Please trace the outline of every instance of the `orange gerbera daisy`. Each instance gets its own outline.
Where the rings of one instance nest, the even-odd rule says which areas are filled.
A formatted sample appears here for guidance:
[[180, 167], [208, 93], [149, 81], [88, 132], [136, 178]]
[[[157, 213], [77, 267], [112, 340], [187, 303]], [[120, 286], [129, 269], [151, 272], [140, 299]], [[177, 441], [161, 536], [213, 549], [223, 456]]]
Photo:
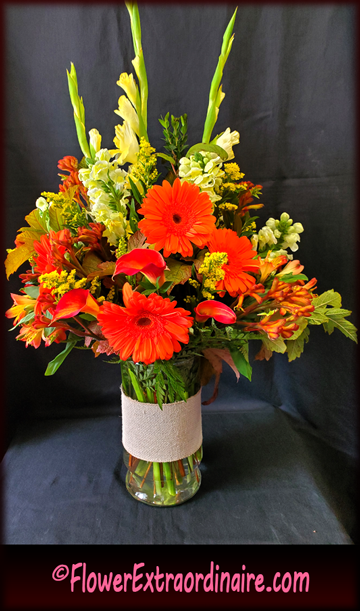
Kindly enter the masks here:
[[176, 308], [176, 302], [153, 293], [147, 297], [140, 293], [132, 291], [130, 285], [126, 283], [123, 289], [125, 308], [109, 302], [104, 302], [100, 309], [97, 318], [103, 334], [122, 360], [127, 360], [131, 355], [134, 362], [152, 363], [158, 359], [168, 360], [172, 357], [174, 352], [179, 352], [181, 348], [180, 342], [187, 344], [189, 340], [188, 328], [192, 326], [193, 319], [188, 311], [181, 308]]
[[225, 275], [223, 279], [218, 281], [216, 285], [217, 290], [223, 291], [219, 294], [223, 298], [226, 290], [231, 296], [235, 296], [246, 291], [255, 284], [255, 278], [245, 272], [250, 272], [257, 273], [259, 269], [259, 261], [253, 257], [257, 254], [252, 248], [250, 240], [246, 236], [239, 237], [234, 230], [222, 228], [214, 230], [209, 241], [208, 246], [210, 253], [218, 252], [227, 253], [228, 257], [227, 263], [222, 265]]
[[155, 185], [147, 193], [138, 212], [146, 217], [139, 224], [139, 228], [147, 238], [147, 242], [153, 245], [157, 252], [164, 248], [164, 257], [168, 257], [172, 253], [179, 253], [184, 256], [192, 256], [193, 252], [192, 243], [202, 248], [206, 244], [215, 225], [215, 218], [212, 214], [212, 203], [206, 193], [200, 193], [200, 189], [195, 185], [186, 182], [182, 183], [177, 177], [172, 186], [165, 179], [161, 186]]

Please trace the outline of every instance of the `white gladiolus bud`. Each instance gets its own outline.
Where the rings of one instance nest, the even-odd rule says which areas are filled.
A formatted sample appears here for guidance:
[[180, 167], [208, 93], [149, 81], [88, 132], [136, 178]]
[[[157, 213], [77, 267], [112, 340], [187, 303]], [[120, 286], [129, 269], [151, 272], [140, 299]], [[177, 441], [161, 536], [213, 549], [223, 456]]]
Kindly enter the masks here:
[[285, 212], [281, 214], [280, 219], [282, 222], [286, 222], [288, 221], [290, 217], [288, 213]]
[[43, 212], [47, 210], [48, 208], [48, 203], [44, 197], [41, 197], [36, 200], [36, 207], [42, 211]]
[[234, 131], [230, 133], [230, 128], [227, 128], [223, 134], [216, 140], [216, 144], [222, 148], [227, 152], [228, 156], [227, 160], [232, 160], [235, 156], [232, 149], [234, 145], [239, 143], [240, 136], [238, 132]]
[[90, 141], [90, 147], [92, 147], [94, 152], [95, 153], [99, 152], [99, 151], [101, 147], [101, 142], [102, 138], [97, 129], [94, 128], [89, 131]]

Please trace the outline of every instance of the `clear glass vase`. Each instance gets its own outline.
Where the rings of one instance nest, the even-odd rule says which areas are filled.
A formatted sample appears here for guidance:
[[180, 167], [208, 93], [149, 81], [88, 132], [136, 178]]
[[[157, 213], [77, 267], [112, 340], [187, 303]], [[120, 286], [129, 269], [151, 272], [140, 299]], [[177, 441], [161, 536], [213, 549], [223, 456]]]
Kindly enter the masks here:
[[[129, 493], [136, 499], [144, 503], [155, 506], [173, 506], [184, 502], [193, 497], [200, 487], [201, 479], [200, 465], [203, 455], [202, 445], [193, 454], [178, 460], [166, 462], [150, 462], [131, 455], [124, 449], [123, 459], [126, 469], [126, 487]], [[156, 393], [149, 392], [147, 383], [153, 375], [153, 365], [136, 364], [131, 361], [121, 362], [122, 384], [123, 393], [134, 400], [138, 400], [139, 391], [145, 402], [156, 403]], [[186, 398], [196, 395], [200, 389], [200, 358], [196, 356], [182, 359], [174, 360], [173, 364], [186, 382]], [[164, 387], [165, 398], [163, 403], [170, 403], [183, 400], [180, 396], [173, 395], [168, 388]], [[136, 389], [134, 385], [134, 375], [136, 379]]]
[[202, 445], [198, 451], [190, 456], [177, 461], [161, 463], [144, 461], [132, 456], [124, 449], [124, 463], [127, 469], [126, 478], [126, 487], [129, 493], [136, 499], [149, 505], [162, 506], [169, 506], [183, 503], [195, 495], [199, 488], [201, 483], [201, 473], [199, 468], [202, 457]]

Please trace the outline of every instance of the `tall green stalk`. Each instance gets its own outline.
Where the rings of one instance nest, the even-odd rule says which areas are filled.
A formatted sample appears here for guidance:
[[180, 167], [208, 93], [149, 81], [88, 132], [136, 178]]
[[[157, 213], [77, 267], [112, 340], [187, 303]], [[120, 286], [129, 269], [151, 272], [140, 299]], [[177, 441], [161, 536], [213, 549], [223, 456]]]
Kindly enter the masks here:
[[147, 133], [147, 111], [148, 89], [148, 84], [141, 39], [141, 29], [139, 12], [137, 2], [125, 2], [126, 7], [129, 12], [135, 57], [132, 61], [139, 82], [140, 92], [140, 114], [138, 111], [139, 122], [140, 137], [144, 137], [148, 142], [149, 140]]
[[220, 105], [225, 96], [222, 90], [221, 82], [223, 74], [223, 70], [231, 49], [233, 43], [234, 37], [232, 33], [235, 21], [237, 11], [237, 7], [224, 33], [222, 46], [217, 66], [211, 85], [210, 89], [208, 109], [203, 132], [202, 143], [209, 143], [213, 129], [217, 120]]
[[81, 150], [85, 157], [90, 158], [91, 155], [86, 134], [85, 123], [85, 111], [83, 102], [78, 93], [78, 87], [77, 76], [74, 64], [71, 61], [71, 66], [70, 73], [67, 71], [68, 82], [70, 97], [74, 112], [74, 118], [78, 140]]

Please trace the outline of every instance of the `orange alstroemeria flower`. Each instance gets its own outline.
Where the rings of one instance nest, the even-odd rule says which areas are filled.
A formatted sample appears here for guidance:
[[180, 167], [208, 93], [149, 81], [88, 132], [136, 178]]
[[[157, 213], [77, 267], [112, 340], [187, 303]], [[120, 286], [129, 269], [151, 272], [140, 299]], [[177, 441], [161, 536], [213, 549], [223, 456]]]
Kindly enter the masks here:
[[174, 353], [181, 350], [180, 342], [186, 344], [190, 341], [188, 329], [192, 326], [193, 319], [188, 311], [182, 308], [176, 308], [177, 302], [160, 296], [154, 293], [146, 296], [131, 289], [130, 285], [126, 283], [123, 288], [123, 297], [126, 308], [109, 302], [104, 302], [98, 315], [98, 321], [103, 334], [113, 348], [120, 356], [120, 360], [127, 360], [130, 356], [134, 362], [152, 363], [159, 359], [170, 360]]
[[165, 281], [165, 276], [164, 271], [166, 267], [166, 262], [160, 253], [154, 250], [136, 248], [131, 251], [121, 256], [116, 262], [115, 270], [113, 277], [121, 273], [132, 276], [139, 272], [145, 275], [154, 286], [158, 277], [160, 287]]
[[214, 318], [218, 322], [226, 324], [233, 324], [236, 320], [236, 314], [231, 308], [224, 304], [218, 301], [212, 300], [207, 300], [198, 304], [195, 309], [196, 319], [199, 322], [204, 322], [210, 317]]
[[304, 267], [305, 266], [301, 265], [299, 260], [293, 260], [288, 262], [286, 266], [277, 274], [277, 277], [280, 278], [285, 275], [288, 274], [298, 275], [299, 274], [303, 271]]
[[58, 343], [66, 340], [66, 333], [64, 329], [60, 327], [55, 328], [51, 335], [45, 336], [44, 329], [53, 325], [49, 318], [42, 316], [38, 316], [29, 324], [24, 324], [21, 328], [20, 332], [16, 339], [24, 341], [27, 347], [30, 345], [37, 349], [41, 345], [41, 340], [45, 340], [45, 346], [48, 347], [52, 342]]
[[[286, 255], [281, 255], [270, 259], [269, 254], [265, 258], [257, 257], [260, 265], [259, 269], [260, 273], [260, 277], [259, 282], [264, 283], [268, 276], [277, 269], [281, 266], [286, 264], [288, 260]], [[279, 276], [285, 272], [283, 271], [277, 275]], [[290, 271], [285, 273], [291, 273]]]
[[164, 180], [161, 186], [155, 185], [148, 191], [138, 211], [139, 214], [144, 215], [144, 219], [139, 222], [138, 227], [147, 238], [147, 243], [152, 244], [157, 251], [163, 250], [165, 259], [172, 253], [179, 253], [184, 257], [193, 255], [193, 243], [201, 248], [206, 244], [215, 225], [216, 218], [212, 214], [212, 204], [206, 192], [201, 192], [198, 186], [185, 182], [181, 182], [178, 177], [171, 186], [169, 182]]
[[9, 308], [5, 313], [6, 318], [15, 318], [14, 322], [14, 326], [26, 316], [30, 310], [33, 310], [36, 304], [36, 300], [32, 298], [27, 295], [18, 295], [10, 293], [14, 303], [11, 308]]
[[56, 307], [54, 315], [51, 321], [51, 323], [55, 322], [56, 320], [70, 318], [75, 316], [81, 312], [90, 314], [96, 317], [99, 311], [100, 306], [91, 294], [89, 290], [83, 289], [73, 289], [65, 294], [59, 301]]

